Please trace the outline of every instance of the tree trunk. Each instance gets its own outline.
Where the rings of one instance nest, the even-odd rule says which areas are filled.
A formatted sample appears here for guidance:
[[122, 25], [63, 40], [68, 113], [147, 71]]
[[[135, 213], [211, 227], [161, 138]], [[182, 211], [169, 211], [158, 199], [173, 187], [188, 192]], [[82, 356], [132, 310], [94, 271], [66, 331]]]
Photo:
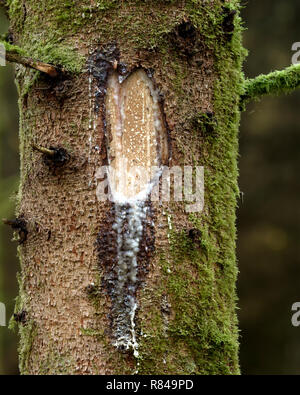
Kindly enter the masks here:
[[[241, 42], [238, 1], [204, 0], [168, 1], [63, 0], [59, 1], [9, 0], [9, 13], [14, 43], [30, 57], [56, 66], [60, 75], [55, 78], [23, 66], [16, 66], [16, 77], [20, 98], [20, 129], [21, 181], [17, 206], [18, 228], [21, 237], [19, 249], [21, 268], [19, 276], [20, 292], [16, 305], [16, 315], [20, 332], [20, 370], [22, 374], [216, 374], [238, 374], [238, 335], [236, 313], [235, 207], [238, 196], [237, 167], [239, 104], [242, 87], [241, 66], [244, 54]], [[99, 200], [100, 167], [114, 162], [121, 155], [117, 148], [117, 125], [129, 119], [128, 111], [133, 111], [139, 128], [147, 111], [149, 116], [143, 137], [136, 138], [131, 160], [174, 166], [204, 166], [205, 203], [202, 211], [188, 212], [184, 201], [157, 202], [148, 200], [137, 216], [131, 217], [132, 205]], [[139, 246], [130, 259], [121, 249], [129, 233]], [[148, 137], [160, 151], [143, 155]], [[109, 77], [122, 87], [114, 96], [109, 85]], [[124, 100], [125, 114], [111, 115], [120, 110], [118, 100]]]

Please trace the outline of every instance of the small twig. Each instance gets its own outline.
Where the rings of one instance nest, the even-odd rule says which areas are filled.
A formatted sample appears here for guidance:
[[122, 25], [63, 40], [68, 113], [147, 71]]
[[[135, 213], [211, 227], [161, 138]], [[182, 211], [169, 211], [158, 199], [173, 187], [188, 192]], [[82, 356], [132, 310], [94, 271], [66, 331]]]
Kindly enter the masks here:
[[14, 229], [16, 229], [20, 228], [19, 220], [18, 219], [12, 220], [10, 220], [3, 218], [2, 221], [5, 225], [9, 225], [10, 226]]
[[19, 313], [14, 313], [13, 315], [14, 319], [17, 323], [24, 324], [22, 325], [26, 324], [27, 318], [27, 312], [23, 310]]
[[21, 64], [26, 67], [32, 68], [37, 70], [48, 75], [53, 78], [58, 76], [60, 74], [59, 73], [56, 67], [52, 65], [36, 60], [30, 59], [32, 58], [22, 56], [16, 53], [10, 52], [6, 52], [6, 59], [7, 61], [16, 63]]
[[64, 148], [60, 147], [54, 147], [52, 146], [48, 148], [36, 145], [35, 143], [32, 143], [32, 148], [37, 151], [41, 152], [43, 155], [44, 163], [51, 167], [56, 167], [54, 168], [62, 167], [70, 160], [70, 156], [69, 154]]
[[37, 144], [32, 143], [32, 148], [37, 151], [41, 152], [41, 153], [50, 157], [53, 157], [55, 155], [56, 151], [53, 149], [49, 149], [41, 146], [35, 145]]
[[241, 97], [242, 104], [249, 102], [252, 100], [257, 100], [265, 95], [278, 95], [283, 93], [287, 93], [291, 92], [300, 86], [300, 64], [294, 65], [280, 71], [275, 71], [265, 75], [260, 75], [252, 79], [245, 80], [244, 85], [244, 91]]
[[5, 60], [11, 62], [17, 63], [22, 65], [39, 71], [48, 75], [53, 78], [57, 77], [63, 71], [56, 67], [50, 64], [37, 60], [35, 60], [25, 55], [24, 51], [20, 48], [18, 46], [12, 45], [4, 41], [0, 42], [4, 46], [5, 50], [5, 54], [0, 52], [0, 57], [2, 60], [5, 55]]
[[12, 227], [12, 229], [20, 231], [19, 232], [19, 244], [23, 244], [27, 239], [28, 232], [27, 228], [27, 224], [24, 218], [22, 217], [20, 217], [13, 220], [4, 219], [2, 220], [5, 225], [8, 225]]

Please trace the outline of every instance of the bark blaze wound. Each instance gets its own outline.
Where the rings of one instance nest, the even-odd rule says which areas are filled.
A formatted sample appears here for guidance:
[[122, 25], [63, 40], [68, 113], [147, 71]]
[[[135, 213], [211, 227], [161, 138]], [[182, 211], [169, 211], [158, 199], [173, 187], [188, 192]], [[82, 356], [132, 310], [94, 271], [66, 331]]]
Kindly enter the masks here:
[[167, 137], [158, 95], [151, 80], [143, 70], [138, 70], [130, 75], [123, 83], [119, 82], [118, 74], [114, 73], [108, 78], [106, 105], [108, 130], [110, 134], [108, 152], [110, 169], [114, 170], [109, 179], [114, 200], [121, 202], [131, 200], [145, 200], [158, 173], [160, 165], [167, 162], [168, 156]]
[[153, 215], [149, 201], [149, 195], [154, 185], [159, 180], [161, 164], [167, 164], [168, 152], [167, 133], [158, 94], [153, 83], [144, 70], [137, 70], [124, 80], [116, 72], [112, 72], [108, 78], [106, 98], [105, 102], [108, 142], [108, 162], [109, 166], [108, 181], [114, 204], [112, 212], [114, 216], [109, 246], [115, 250], [114, 264], [110, 266], [111, 273], [106, 277], [110, 286], [112, 328], [114, 340], [114, 345], [120, 349], [133, 350], [134, 356], [138, 357], [138, 345], [135, 327], [135, 316], [138, 305], [137, 300], [137, 290], [142, 281], [141, 276], [146, 271], [144, 262], [150, 259], [154, 246]]

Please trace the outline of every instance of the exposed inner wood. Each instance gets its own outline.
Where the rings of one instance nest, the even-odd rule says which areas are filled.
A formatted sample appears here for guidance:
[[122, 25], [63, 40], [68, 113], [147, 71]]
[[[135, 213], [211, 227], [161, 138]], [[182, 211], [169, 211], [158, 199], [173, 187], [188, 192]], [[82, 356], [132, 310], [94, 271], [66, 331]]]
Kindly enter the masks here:
[[126, 200], [136, 198], [144, 200], [151, 187], [151, 182], [157, 176], [159, 165], [167, 163], [168, 157], [167, 134], [158, 95], [151, 80], [143, 70], [138, 70], [130, 75], [124, 82], [120, 83], [118, 74], [114, 73], [109, 77], [106, 101], [107, 122], [109, 135], [109, 162], [112, 173], [109, 181], [113, 194], [117, 200]]

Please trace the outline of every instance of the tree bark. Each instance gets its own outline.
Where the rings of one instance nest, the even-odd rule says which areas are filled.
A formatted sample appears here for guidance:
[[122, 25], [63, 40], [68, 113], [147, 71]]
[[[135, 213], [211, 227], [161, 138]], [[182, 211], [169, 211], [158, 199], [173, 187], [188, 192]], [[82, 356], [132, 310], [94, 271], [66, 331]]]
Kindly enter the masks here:
[[[19, 275], [20, 293], [16, 305], [20, 336], [20, 370], [22, 374], [202, 374], [235, 374], [239, 372], [236, 308], [235, 209], [239, 192], [237, 184], [237, 168], [239, 109], [243, 78], [241, 70], [244, 53], [241, 43], [239, 1], [203, 0], [169, 1], [57, 1], [9, 0], [8, 5], [14, 44], [22, 48], [31, 58], [67, 71], [54, 79], [20, 65], [16, 65], [16, 80], [19, 91], [21, 172], [17, 217], [26, 224], [26, 235], [18, 229], [21, 236], [19, 251], [21, 266]], [[108, 163], [110, 138], [106, 107], [107, 79], [113, 72], [122, 77], [141, 69], [145, 71], [159, 96], [159, 104], [168, 140], [167, 166], [203, 166], [205, 176], [205, 202], [203, 212], [187, 213], [184, 202], [148, 202], [137, 259], [137, 281], [132, 295], [137, 305], [134, 317], [136, 347], [116, 347], [116, 331], [124, 305], [117, 309], [115, 300], [117, 255], [116, 236], [112, 228], [119, 209], [113, 203], [97, 201], [97, 170]], [[45, 147], [45, 153], [34, 150], [32, 146]]]

